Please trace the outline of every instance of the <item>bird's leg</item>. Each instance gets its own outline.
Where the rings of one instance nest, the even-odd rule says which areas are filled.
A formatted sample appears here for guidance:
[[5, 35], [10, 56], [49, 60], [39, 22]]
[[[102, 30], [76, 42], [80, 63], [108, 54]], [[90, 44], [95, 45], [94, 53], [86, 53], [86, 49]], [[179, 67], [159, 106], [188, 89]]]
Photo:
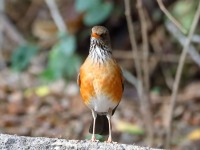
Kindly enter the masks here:
[[97, 113], [92, 109], [93, 123], [93, 132], [92, 136], [91, 141], [94, 142], [96, 141], [95, 134], [95, 127], [97, 115]]
[[109, 125], [109, 134], [107, 142], [110, 143], [112, 142], [112, 133], [111, 128], [112, 130], [111, 121], [112, 111], [110, 108], [107, 114], [107, 117]]

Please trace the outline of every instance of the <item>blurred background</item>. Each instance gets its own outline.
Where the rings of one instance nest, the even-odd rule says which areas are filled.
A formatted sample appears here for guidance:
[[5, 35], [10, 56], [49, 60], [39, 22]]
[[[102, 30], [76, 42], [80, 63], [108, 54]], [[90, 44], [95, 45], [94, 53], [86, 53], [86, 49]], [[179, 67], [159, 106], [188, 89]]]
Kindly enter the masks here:
[[[138, 56], [133, 55], [132, 47], [131, 46], [125, 13], [124, 1], [120, 0], [26, 0], [0, 0], [0, 132], [4, 133], [31, 136], [41, 136], [71, 139], [81, 139], [92, 138], [88, 131], [92, 116], [90, 111], [82, 102], [79, 92], [79, 88], [76, 83], [76, 79], [80, 66], [88, 54], [90, 43], [90, 38], [91, 28], [95, 25], [103, 25], [107, 27], [110, 32], [113, 51], [114, 56], [124, 71], [125, 81], [125, 88], [122, 100], [115, 114], [112, 118], [113, 128], [113, 135], [114, 141], [121, 143], [144, 145], [148, 145], [148, 135], [151, 131], [146, 128], [150, 126], [153, 133], [153, 147], [161, 148], [165, 145], [166, 129], [167, 125], [170, 105], [170, 98], [180, 55], [192, 22], [198, 6], [199, 0], [164, 0], [163, 4], [172, 16], [174, 16], [184, 29], [182, 33], [166, 16], [161, 10], [157, 1], [142, 0], [142, 8], [136, 1], [131, 1], [130, 6], [131, 12], [129, 16], [133, 19], [133, 24], [138, 51]], [[200, 149], [200, 43], [200, 26], [197, 26], [196, 31], [192, 38], [182, 75], [180, 85], [180, 89], [177, 96], [177, 103], [174, 110], [173, 123], [171, 142], [174, 149]], [[137, 93], [137, 84], [138, 80], [135, 65], [136, 59], [140, 62], [143, 70], [143, 74], [147, 76], [146, 89], [144, 93], [148, 102], [147, 110], [142, 111], [141, 100]], [[146, 47], [148, 52], [148, 57], [143, 57], [143, 52], [144, 44], [142, 32], [144, 28], [144, 24], [147, 35]], [[145, 118], [145, 111], [151, 114], [150, 123]], [[142, 10], [144, 17], [142, 22], [140, 10]], [[108, 138], [99, 136], [98, 139], [103, 140]]]

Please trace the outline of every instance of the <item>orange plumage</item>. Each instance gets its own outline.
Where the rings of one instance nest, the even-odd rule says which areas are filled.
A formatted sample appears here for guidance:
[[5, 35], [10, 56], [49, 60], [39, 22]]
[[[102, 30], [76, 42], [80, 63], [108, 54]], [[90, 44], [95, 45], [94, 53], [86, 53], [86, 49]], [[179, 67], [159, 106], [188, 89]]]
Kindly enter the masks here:
[[121, 70], [117, 64], [114, 59], [111, 59], [104, 64], [99, 66], [94, 63], [89, 59], [91, 58], [87, 58], [83, 65], [81, 66], [80, 71], [80, 91], [83, 101], [87, 106], [91, 98], [96, 96], [96, 93], [94, 88], [94, 84], [98, 85], [96, 90], [100, 92], [101, 94], [106, 95], [111, 98], [110, 99], [110, 100], [117, 104], [120, 102], [122, 95], [123, 89], [122, 84], [123, 80]]

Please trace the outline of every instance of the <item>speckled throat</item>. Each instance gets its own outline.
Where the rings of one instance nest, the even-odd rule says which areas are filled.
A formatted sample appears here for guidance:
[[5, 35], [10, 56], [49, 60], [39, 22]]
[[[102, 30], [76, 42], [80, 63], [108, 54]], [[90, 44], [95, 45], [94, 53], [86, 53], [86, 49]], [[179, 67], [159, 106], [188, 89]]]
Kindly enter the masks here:
[[90, 48], [89, 53], [89, 57], [96, 63], [104, 64], [102, 63], [106, 62], [106, 60], [111, 58], [112, 56], [112, 51], [111, 47], [106, 45], [102, 42], [101, 41], [94, 38], [91, 38]]

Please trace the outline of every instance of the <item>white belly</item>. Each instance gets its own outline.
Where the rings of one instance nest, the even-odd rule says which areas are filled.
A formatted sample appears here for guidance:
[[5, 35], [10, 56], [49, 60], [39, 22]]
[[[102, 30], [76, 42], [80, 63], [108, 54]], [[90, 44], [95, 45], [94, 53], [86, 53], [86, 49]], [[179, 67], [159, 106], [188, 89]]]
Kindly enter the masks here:
[[89, 108], [92, 109], [97, 112], [102, 113], [108, 112], [109, 109], [112, 109], [113, 110], [117, 105], [118, 104], [112, 101], [106, 96], [102, 95], [98, 95], [98, 96], [92, 98], [89, 104]]

